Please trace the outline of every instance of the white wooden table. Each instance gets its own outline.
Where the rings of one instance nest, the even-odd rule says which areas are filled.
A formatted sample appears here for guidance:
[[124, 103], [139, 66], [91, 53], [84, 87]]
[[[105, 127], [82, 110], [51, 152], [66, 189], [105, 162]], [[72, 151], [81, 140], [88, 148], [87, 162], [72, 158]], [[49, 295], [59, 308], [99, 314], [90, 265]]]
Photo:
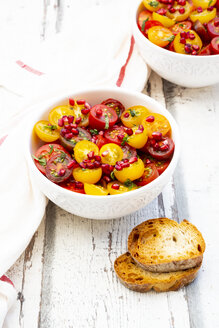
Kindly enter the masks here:
[[[182, 142], [182, 149], [180, 161], [172, 180], [162, 193], [151, 204], [132, 215], [115, 220], [103, 221], [89, 220], [71, 215], [49, 202], [44, 219], [25, 252], [8, 272], [18, 291], [18, 299], [15, 305], [17, 315], [14, 324], [14, 328], [62, 328], [79, 328], [86, 327], [104, 328], [131, 327], [144, 328], [148, 327], [177, 328], [219, 328], [219, 259], [218, 242], [219, 220], [218, 216], [219, 200], [218, 147], [219, 131], [219, 85], [201, 89], [188, 89], [177, 86], [161, 79], [156, 74], [152, 73], [144, 92], [164, 104], [173, 115], [180, 126]], [[202, 268], [198, 277], [193, 284], [179, 291], [159, 294], [153, 292], [141, 294], [130, 291], [119, 283], [113, 269], [113, 263], [116, 257], [126, 251], [126, 242], [129, 233], [134, 226], [146, 219], [159, 217], [166, 216], [177, 220], [188, 219], [200, 229], [204, 236], [207, 247]], [[71, 0], [47, 0], [43, 1], [25, 0], [1, 0], [0, 5], [0, 38], [11, 38], [11, 42], [31, 42], [35, 38], [44, 38], [61, 30], [71, 18], [72, 4]], [[2, 115], [21, 100], [3, 88], [0, 88], [0, 103]], [[82, 5], [98, 5], [98, 0], [83, 0]]]

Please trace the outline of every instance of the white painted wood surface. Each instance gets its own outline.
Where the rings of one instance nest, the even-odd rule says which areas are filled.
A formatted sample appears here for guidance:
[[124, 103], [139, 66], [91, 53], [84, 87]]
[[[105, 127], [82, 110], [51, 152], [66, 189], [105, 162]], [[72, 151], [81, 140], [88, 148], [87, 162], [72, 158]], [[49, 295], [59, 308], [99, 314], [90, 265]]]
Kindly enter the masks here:
[[[181, 129], [182, 145], [181, 159], [173, 179], [161, 194], [148, 206], [134, 214], [117, 220], [103, 221], [88, 220], [71, 215], [49, 202], [44, 219], [26, 251], [8, 272], [18, 291], [18, 299], [14, 307], [16, 312], [13, 328], [43, 328], [58, 327], [73, 328], [91, 327], [100, 328], [104, 327], [171, 328], [219, 328], [218, 306], [219, 302], [219, 265], [218, 238], [219, 222], [218, 218], [219, 198], [218, 152], [219, 128], [219, 85], [202, 89], [187, 89], [171, 84], [152, 73], [149, 82], [144, 89], [146, 93], [166, 105], [177, 121]], [[177, 292], [159, 294], [152, 292], [145, 294], [138, 294], [127, 289], [119, 283], [113, 270], [113, 263], [116, 257], [126, 250], [127, 237], [133, 227], [144, 220], [164, 215], [177, 220], [188, 219], [200, 229], [205, 238], [207, 246], [203, 266], [197, 279], [193, 284]], [[26, 41], [31, 45], [34, 40], [45, 38], [67, 27], [69, 21], [73, 15], [73, 1], [67, 0], [26, 1], [2, 0], [0, 4], [0, 40], [8, 38], [15, 47], [21, 47]], [[2, 117], [20, 103], [22, 99], [0, 87], [0, 105]], [[80, 0], [81, 7], [97, 5], [102, 0]], [[0, 50], [6, 52], [7, 48]]]

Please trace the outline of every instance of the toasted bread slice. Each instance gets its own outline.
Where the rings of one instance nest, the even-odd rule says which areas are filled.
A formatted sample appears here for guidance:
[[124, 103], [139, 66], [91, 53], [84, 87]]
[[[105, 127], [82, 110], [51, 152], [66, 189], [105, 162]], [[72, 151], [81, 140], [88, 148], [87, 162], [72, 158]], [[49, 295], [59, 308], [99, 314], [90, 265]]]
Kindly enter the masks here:
[[132, 290], [140, 292], [146, 292], [152, 289], [158, 292], [175, 291], [182, 287], [187, 285], [193, 281], [196, 277], [200, 266], [190, 269], [182, 271], [173, 272], [165, 273], [156, 273], [147, 271], [138, 266], [129, 253], [127, 252], [116, 259], [114, 264], [114, 268], [117, 275], [123, 285]]
[[143, 268], [148, 271], [155, 272], [164, 272], [179, 271], [199, 266], [201, 263], [203, 258], [203, 254], [205, 250], [205, 243], [203, 237], [196, 227], [189, 222], [185, 220], [179, 224], [175, 221], [167, 218], [159, 218], [157, 219], [153, 219], [143, 222], [132, 230], [128, 238], [128, 250], [135, 261]]

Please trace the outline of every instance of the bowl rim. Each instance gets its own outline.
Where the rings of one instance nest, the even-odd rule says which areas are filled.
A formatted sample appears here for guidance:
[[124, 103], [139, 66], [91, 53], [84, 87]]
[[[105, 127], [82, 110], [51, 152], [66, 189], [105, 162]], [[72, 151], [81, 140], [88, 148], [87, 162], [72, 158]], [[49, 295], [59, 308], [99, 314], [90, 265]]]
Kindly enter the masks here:
[[152, 47], [152, 49], [159, 51], [163, 54], [163, 55], [168, 54], [171, 56], [179, 59], [186, 58], [186, 60], [201, 61], [206, 60], [206, 57], [209, 61], [209, 57], [213, 59], [211, 60], [215, 60], [217, 57], [219, 60], [219, 54], [212, 55], [206, 56], [193, 56], [184, 54], [177, 53], [164, 48], [158, 46], [154, 44], [145, 37], [140, 31], [137, 24], [137, 17], [140, 6], [143, 5], [143, 1], [142, 0], [135, 5], [134, 18], [134, 22], [133, 27], [135, 31], [138, 35], [143, 43], [147, 44], [147, 45]]
[[[141, 98], [145, 98], [156, 107], [159, 107], [163, 112], [162, 114], [167, 117], [170, 123], [172, 131], [174, 131], [174, 139], [175, 147], [173, 156], [169, 165], [165, 171], [157, 178], [148, 184], [135, 190], [128, 192], [116, 195], [107, 195], [107, 199], [113, 199], [126, 198], [128, 193], [129, 197], [131, 192], [134, 198], [143, 191], [148, 192], [152, 188], [159, 184], [161, 180], [165, 181], [170, 172], [170, 178], [177, 164], [179, 158], [180, 150], [180, 137], [179, 128], [175, 120], [172, 115], [164, 106], [154, 99], [149, 96], [137, 91], [131, 91], [127, 89], [123, 88], [115, 87], [92, 87], [94, 88], [78, 89], [71, 93], [64, 93], [60, 96], [55, 98], [54, 97], [49, 100], [42, 106], [40, 111], [36, 111], [27, 117], [29, 118], [27, 123], [29, 127], [26, 131], [26, 156], [28, 164], [30, 170], [33, 170], [35, 175], [46, 184], [50, 185], [55, 191], [60, 192], [64, 195], [71, 195], [74, 197], [79, 198], [83, 197], [84, 199], [95, 200], [97, 199], [103, 202], [106, 200], [106, 197], [102, 197], [98, 195], [90, 195], [73, 192], [62, 187], [52, 182], [48, 179], [39, 171], [34, 163], [30, 149], [33, 127], [36, 122], [35, 118], [40, 116], [52, 106], [56, 107], [56, 103], [64, 101], [69, 98], [78, 94], [92, 93], [104, 91], [109, 93], [112, 92], [117, 93], [118, 95], [122, 93], [126, 95], [133, 96], [137, 96]], [[33, 175], [33, 171], [29, 173]]]

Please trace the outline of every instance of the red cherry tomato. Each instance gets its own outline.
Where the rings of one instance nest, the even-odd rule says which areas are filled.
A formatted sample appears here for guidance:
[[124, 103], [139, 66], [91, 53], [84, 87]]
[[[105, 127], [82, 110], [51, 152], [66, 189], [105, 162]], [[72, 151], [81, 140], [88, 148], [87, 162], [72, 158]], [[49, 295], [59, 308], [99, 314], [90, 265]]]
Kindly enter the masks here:
[[97, 135], [96, 137], [96, 141], [95, 142], [99, 149], [104, 145], [108, 143], [105, 137], [101, 135]]
[[161, 141], [157, 141], [153, 139], [149, 139], [146, 145], [147, 152], [153, 157], [158, 160], [162, 160], [170, 158], [174, 150], [174, 143], [172, 139], [168, 137], [163, 137]]
[[108, 143], [114, 143], [120, 145], [122, 145], [121, 144], [123, 140], [124, 135], [125, 137], [125, 131], [123, 126], [118, 126], [116, 125], [110, 129], [106, 131], [105, 131], [104, 135]]
[[141, 11], [138, 17], [138, 25], [139, 29], [143, 32], [144, 31], [144, 27], [145, 23], [149, 20], [151, 20], [152, 16], [152, 13], [148, 10], [145, 10]]
[[118, 118], [120, 118], [122, 113], [125, 109], [125, 108], [122, 103], [115, 99], [110, 98], [108, 99], [103, 101], [102, 104], [107, 106], [115, 110], [117, 115], [118, 115]]
[[198, 55], [201, 56], [207, 56], [212, 54], [211, 51], [211, 46], [209, 43], [208, 45], [202, 48]]
[[91, 140], [91, 135], [87, 130], [83, 128], [77, 127], [78, 133], [77, 135], [72, 135], [71, 138], [68, 138], [68, 130], [65, 134], [66, 128], [62, 128], [60, 132], [60, 141], [63, 146], [70, 151], [72, 151], [75, 146], [79, 141], [86, 140]]
[[213, 38], [210, 44], [212, 53], [215, 54], [219, 54], [219, 37], [214, 37], [216, 38]]
[[34, 159], [35, 164], [41, 173], [45, 175], [46, 173], [46, 165], [51, 156], [55, 154], [54, 153], [66, 152], [65, 148], [58, 144], [54, 144], [50, 143], [52, 144], [46, 144], [42, 146], [37, 150], [35, 154]]
[[70, 179], [68, 179], [68, 180], [64, 182], [59, 184], [59, 186], [60, 186], [68, 190], [79, 193], [85, 194], [84, 188], [84, 184], [81, 182], [77, 181], [70, 177]]
[[210, 37], [207, 30], [203, 24], [198, 20], [196, 20], [193, 25], [193, 28], [204, 42], [209, 42], [211, 38]]
[[164, 48], [168, 49], [170, 51], [175, 52], [174, 47], [174, 42], [173, 41]]
[[146, 165], [145, 168], [143, 175], [143, 176], [136, 181], [135, 180], [136, 185], [140, 186], [144, 186], [145, 185], [156, 179], [159, 175], [158, 171], [155, 165], [156, 164], [151, 163], [151, 164]]
[[209, 34], [211, 38], [218, 37], [219, 35], [219, 17], [216, 17], [215, 19], [207, 24], [207, 29]]
[[72, 160], [72, 158], [65, 152], [60, 152], [62, 153], [54, 154], [48, 161], [46, 167], [46, 175], [48, 179], [55, 183], [60, 183], [65, 181], [71, 176], [73, 169], [74, 168], [68, 169], [68, 165]]
[[125, 159], [129, 159], [135, 157], [137, 157], [137, 153], [135, 148], [132, 147], [127, 144], [123, 146], [121, 146], [121, 147], [123, 151], [123, 160]]
[[192, 22], [191, 22], [187, 20], [188, 21], [183, 21], [174, 25], [171, 29], [173, 34], [176, 35], [181, 32], [182, 32], [187, 29], [188, 30], [190, 30], [192, 27]]
[[147, 21], [145, 24], [144, 32], [146, 36], [147, 35], [147, 31], [152, 27], [157, 26], [161, 26], [163, 25], [159, 22], [154, 20], [149, 20], [151, 21]]
[[153, 158], [151, 155], [147, 154], [144, 154], [140, 156], [145, 165], [145, 166], [151, 163], [155, 164], [156, 167], [159, 174], [160, 175], [164, 172], [170, 163], [170, 159], [160, 161]]
[[94, 129], [101, 130], [108, 129], [112, 127], [116, 122], [118, 120], [118, 116], [115, 111], [115, 110], [107, 106], [102, 104], [99, 104], [92, 107], [89, 114], [89, 126]]

